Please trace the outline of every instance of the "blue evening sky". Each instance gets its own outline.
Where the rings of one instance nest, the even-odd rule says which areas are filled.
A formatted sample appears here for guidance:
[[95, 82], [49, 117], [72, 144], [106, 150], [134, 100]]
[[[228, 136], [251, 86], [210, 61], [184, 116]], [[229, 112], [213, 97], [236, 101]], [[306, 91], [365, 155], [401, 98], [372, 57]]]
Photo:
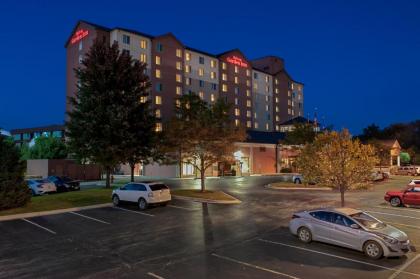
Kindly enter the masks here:
[[420, 118], [419, 98], [420, 78], [420, 1], [395, 0], [335, 1], [320, 0], [280, 1], [161, 1], [34, 1], [2, 0], [0, 4], [0, 23], [2, 27], [0, 50], [2, 54], [0, 68], [0, 127], [8, 129], [63, 123], [65, 104], [65, 53], [64, 44], [77, 20], [82, 19], [110, 27], [120, 26], [156, 35], [172, 31], [184, 44], [215, 54], [233, 48], [240, 48], [249, 59], [256, 58], [266, 55], [275, 55], [285, 58], [287, 70], [294, 79], [305, 83], [305, 112], [313, 116], [316, 107], [320, 118], [325, 117], [325, 122], [337, 128], [348, 127], [354, 133], [360, 132], [362, 128], [373, 122], [383, 126], [395, 122], [408, 121]]

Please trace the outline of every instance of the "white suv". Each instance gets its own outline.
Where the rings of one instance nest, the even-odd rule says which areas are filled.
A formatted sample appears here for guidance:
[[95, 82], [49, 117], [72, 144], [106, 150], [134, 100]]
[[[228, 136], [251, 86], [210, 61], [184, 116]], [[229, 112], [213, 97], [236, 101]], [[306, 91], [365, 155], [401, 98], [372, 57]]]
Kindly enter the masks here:
[[171, 196], [170, 191], [168, 187], [162, 183], [156, 182], [136, 182], [134, 183], [129, 183], [117, 189], [113, 190], [112, 195], [112, 200], [114, 205], [116, 206], [120, 204], [120, 202], [130, 202], [137, 203], [140, 210], [145, 210], [149, 204], [158, 204], [165, 205], [171, 200]]

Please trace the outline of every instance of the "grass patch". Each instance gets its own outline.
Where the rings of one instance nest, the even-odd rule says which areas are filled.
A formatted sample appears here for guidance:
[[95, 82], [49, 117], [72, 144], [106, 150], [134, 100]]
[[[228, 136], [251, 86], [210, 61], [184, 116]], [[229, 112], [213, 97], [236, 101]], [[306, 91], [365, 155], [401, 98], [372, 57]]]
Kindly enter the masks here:
[[32, 197], [30, 202], [26, 206], [18, 208], [11, 209], [0, 211], [0, 216], [15, 214], [34, 212], [45, 211], [51, 210], [68, 208], [85, 206], [111, 202], [111, 195], [112, 189], [100, 188], [93, 189], [89, 189], [71, 192], [60, 193], [48, 195]]
[[208, 199], [222, 201], [233, 201], [237, 199], [235, 199], [221, 191], [211, 191], [207, 190], [203, 192], [200, 191], [202, 190], [195, 190], [189, 189], [185, 190], [181, 189], [182, 190], [171, 190], [171, 194], [174, 195], [188, 197], [195, 198]]

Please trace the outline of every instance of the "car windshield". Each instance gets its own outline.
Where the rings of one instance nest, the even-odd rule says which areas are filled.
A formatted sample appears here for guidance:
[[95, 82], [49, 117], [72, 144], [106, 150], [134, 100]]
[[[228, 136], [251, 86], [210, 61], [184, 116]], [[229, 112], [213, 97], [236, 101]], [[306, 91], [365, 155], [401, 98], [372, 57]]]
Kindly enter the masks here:
[[169, 188], [166, 185], [162, 184], [152, 184], [154, 185], [149, 185], [149, 186], [152, 191], [165, 190]]
[[371, 216], [368, 214], [361, 212], [355, 214], [351, 215], [350, 215], [353, 219], [357, 221], [365, 227], [369, 229], [374, 229], [372, 230], [384, 228], [386, 225], [386, 224], [378, 220], [372, 216]]

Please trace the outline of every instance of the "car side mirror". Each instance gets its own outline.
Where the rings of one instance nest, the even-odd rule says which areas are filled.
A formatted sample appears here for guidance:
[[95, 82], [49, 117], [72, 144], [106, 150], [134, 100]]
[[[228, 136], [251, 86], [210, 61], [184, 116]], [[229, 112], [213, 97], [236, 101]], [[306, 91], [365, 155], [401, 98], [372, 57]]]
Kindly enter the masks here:
[[354, 229], [360, 229], [360, 226], [357, 224], [351, 224], [351, 226], [350, 227]]

